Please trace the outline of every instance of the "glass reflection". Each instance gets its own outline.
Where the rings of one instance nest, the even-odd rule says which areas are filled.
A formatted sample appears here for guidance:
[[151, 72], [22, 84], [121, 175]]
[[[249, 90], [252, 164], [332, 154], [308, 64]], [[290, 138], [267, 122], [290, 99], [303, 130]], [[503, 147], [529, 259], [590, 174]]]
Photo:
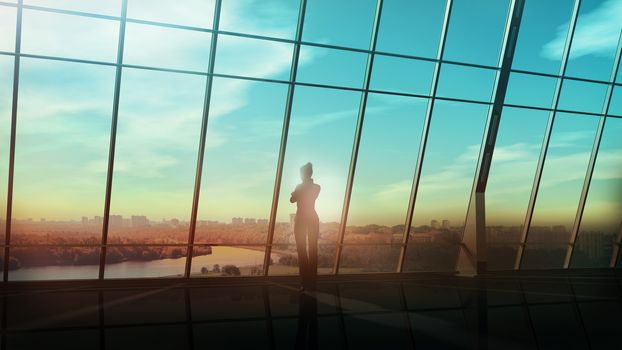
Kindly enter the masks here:
[[91, 244], [100, 242], [101, 232], [101, 219], [104, 203], [113, 92], [115, 73], [114, 67], [21, 58], [17, 132], [16, 137], [12, 240], [12, 244]]
[[520, 29], [516, 46], [512, 68], [542, 73], [558, 74], [569, 25], [570, 18], [572, 14], [574, 0], [543, 1], [539, 0], [526, 0], [524, 7]]
[[24, 9], [22, 23], [21, 52], [24, 53], [110, 62], [116, 62], [119, 36], [119, 22], [114, 20], [94, 18], [48, 12], [36, 10]]
[[288, 80], [290, 72], [293, 48], [293, 44], [253, 39], [224, 35], [218, 36], [218, 48], [215, 61], [215, 73], [269, 79]]
[[567, 66], [566, 75], [571, 76], [604, 81], [608, 81], [611, 74], [611, 70], [622, 26], [619, 16], [622, 12], [622, 2], [618, 1], [598, 0], [582, 0]]
[[540, 184], [537, 198], [530, 227], [525, 256], [523, 260], [523, 268], [561, 268], [575, 217], [583, 183], [585, 176], [598, 122], [598, 117], [558, 113], [555, 120]]
[[320, 243], [336, 240], [338, 231], [349, 166], [360, 97], [360, 93], [356, 92], [308, 87], [296, 87], [285, 158], [274, 239], [275, 243], [294, 243], [293, 228], [293, 215], [296, 207], [289, 202], [290, 194], [300, 181], [298, 168], [310, 161], [313, 165], [314, 171], [313, 181], [321, 186], [321, 191], [316, 203], [316, 209], [320, 219]]
[[415, 206], [404, 271], [437, 271], [454, 269], [457, 250], [463, 229], [481, 142], [488, 112], [489, 106], [445, 101], [437, 101], [434, 108]]
[[245, 0], [227, 0], [222, 2], [219, 28], [224, 31], [228, 31], [273, 37], [277, 38], [294, 39], [299, 11], [299, 0], [273, 0], [269, 1]]
[[128, 64], [203, 72], [207, 72], [208, 68], [211, 34], [204, 32], [132, 23], [127, 23], [126, 27], [123, 58], [123, 63]]
[[[376, 94], [370, 94], [368, 99], [352, 192], [347, 225], [344, 240], [349, 243], [380, 243], [401, 242], [404, 232], [404, 225], [416, 162], [427, 103], [426, 99]], [[394, 261], [392, 266], [393, 270], [398, 262]]]
[[612, 248], [622, 224], [622, 174], [622, 155], [620, 151], [622, 147], [622, 139], [618, 136], [622, 134], [622, 119], [608, 118], [605, 125], [586, 202], [572, 261], [572, 267], [608, 267], [612, 253]]
[[274, 185], [275, 168], [277, 163], [287, 91], [287, 85], [218, 78], [214, 78], [203, 169], [199, 209], [195, 243], [265, 244], [266, 240]]
[[100, 247], [56, 247], [42, 246], [40, 247], [14, 247], [10, 248], [9, 281], [44, 280], [94, 279], [98, 277], [100, 254]]
[[508, 16], [508, 8], [510, 1], [506, 0], [453, 0], [451, 15], [446, 42], [444, 59], [491, 66], [498, 66], [499, 54], [505, 29], [506, 20]]
[[[104, 278], [108, 279], [121, 278], [131, 278], [164, 277], [171, 278], [183, 276], [186, 261], [187, 247], [183, 246], [109, 246], [106, 250], [106, 259], [105, 274]], [[207, 250], [200, 250], [200, 252], [195, 251], [195, 254], [208, 254]]]
[[187, 242], [189, 219], [193, 197], [197, 155], [205, 89], [205, 77], [134, 69], [124, 69], [122, 78], [117, 133], [109, 228], [109, 241], [117, 240], [121, 243], [149, 243], [166, 244]]
[[215, 0], [186, 0], [182, 2], [173, 2], [166, 0], [128, 0], [127, 17], [131, 18], [182, 25], [206, 28], [212, 28], [213, 17]]
[[364, 49], [368, 49], [371, 37], [372, 30], [376, 9], [376, 0], [344, 0], [336, 2], [331, 0], [311, 0], [307, 2], [303, 36], [303, 41], [313, 42]]
[[17, 9], [10, 7], [0, 6], [0, 32], [4, 33], [0, 38], [0, 51], [11, 52], [15, 52], [15, 42], [16, 20]]
[[340, 50], [306, 46], [301, 46], [300, 59], [297, 77], [297, 81], [301, 82], [355, 88], [362, 88], [366, 64], [368, 55], [363, 53]]
[[535, 110], [505, 107], [502, 113], [486, 191], [486, 212], [488, 255], [488, 269], [513, 269], [517, 245], [520, 241], [523, 226], [543, 139], [549, 112]]
[[12, 96], [13, 84], [13, 71], [14, 58], [10, 56], [0, 56], [0, 244], [4, 244], [5, 240], [7, 199], [8, 179], [9, 151], [10, 141], [11, 119]]
[[436, 58], [446, 6], [445, 1], [403, 0], [384, 1], [382, 11], [377, 42], [377, 50], [380, 51], [432, 58]]

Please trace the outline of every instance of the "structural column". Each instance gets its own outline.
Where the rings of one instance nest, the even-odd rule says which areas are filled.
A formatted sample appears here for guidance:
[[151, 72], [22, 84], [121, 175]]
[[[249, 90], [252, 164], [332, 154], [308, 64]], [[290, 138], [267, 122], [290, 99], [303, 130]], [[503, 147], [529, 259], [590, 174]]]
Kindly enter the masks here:
[[485, 197], [485, 193], [490, 169], [509, 79], [524, 6], [524, 0], [516, 0], [511, 3], [499, 60], [500, 69], [497, 73], [494, 92], [493, 103], [489, 110], [486, 132], [484, 136], [484, 143], [480, 149], [478, 164], [461, 244], [459, 248], [459, 252], [456, 269], [458, 273], [466, 275], [474, 275], [484, 273], [487, 265], [486, 242]]

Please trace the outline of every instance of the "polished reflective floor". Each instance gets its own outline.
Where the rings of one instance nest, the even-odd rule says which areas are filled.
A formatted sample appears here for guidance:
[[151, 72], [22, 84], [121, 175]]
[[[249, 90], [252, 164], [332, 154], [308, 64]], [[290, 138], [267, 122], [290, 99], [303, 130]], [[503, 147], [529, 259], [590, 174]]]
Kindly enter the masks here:
[[609, 274], [490, 276], [486, 278], [426, 277], [391, 279], [367, 279], [348, 281], [323, 281], [314, 293], [299, 293], [291, 280], [229, 285], [225, 283], [213, 286], [178, 284], [127, 288], [119, 285], [94, 288], [56, 285], [52, 288], [5, 289], [2, 293], [2, 349], [214, 349], [451, 349], [616, 349], [622, 347], [622, 277]]

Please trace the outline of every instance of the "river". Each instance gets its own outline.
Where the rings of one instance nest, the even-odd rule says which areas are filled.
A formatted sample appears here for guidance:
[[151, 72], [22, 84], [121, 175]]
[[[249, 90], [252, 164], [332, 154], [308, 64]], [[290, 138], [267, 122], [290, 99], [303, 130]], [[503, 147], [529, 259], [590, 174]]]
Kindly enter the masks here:
[[[184, 272], [186, 257], [172, 259], [164, 259], [148, 261], [129, 261], [106, 265], [105, 278], [136, 278], [181, 276]], [[194, 257], [192, 264], [192, 272], [199, 272], [203, 266], [211, 270], [214, 264], [219, 264], [221, 267], [228, 264], [232, 264], [239, 267], [246, 266], [263, 265], [264, 251], [248, 249], [238, 247], [218, 246], [212, 246], [212, 254]], [[9, 271], [9, 281], [37, 280], [97, 279], [99, 266], [95, 265], [85, 265], [79, 266], [64, 265], [56, 266], [30, 267]], [[278, 261], [279, 255], [273, 252], [271, 255], [274, 261]]]

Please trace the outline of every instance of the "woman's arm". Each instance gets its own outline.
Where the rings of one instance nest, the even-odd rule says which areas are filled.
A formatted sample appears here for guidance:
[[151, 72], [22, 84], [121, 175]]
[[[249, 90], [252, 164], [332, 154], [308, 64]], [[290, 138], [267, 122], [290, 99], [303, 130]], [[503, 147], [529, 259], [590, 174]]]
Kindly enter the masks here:
[[290, 202], [291, 203], [295, 203], [297, 201], [298, 185], [295, 190], [291, 193]]

